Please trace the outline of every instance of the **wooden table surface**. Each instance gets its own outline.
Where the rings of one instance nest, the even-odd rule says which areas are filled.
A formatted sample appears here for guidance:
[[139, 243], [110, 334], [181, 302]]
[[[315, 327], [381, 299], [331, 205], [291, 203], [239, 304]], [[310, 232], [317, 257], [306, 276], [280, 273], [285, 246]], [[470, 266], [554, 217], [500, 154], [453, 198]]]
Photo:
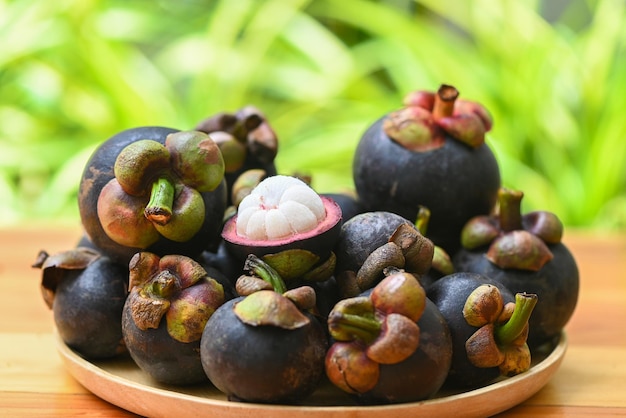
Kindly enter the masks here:
[[[40, 270], [31, 267], [40, 248], [52, 253], [72, 248], [80, 237], [80, 229], [74, 225], [54, 226], [26, 225], [0, 229], [0, 287], [3, 296], [0, 305], [0, 417], [62, 417], [76, 416], [127, 417], [133, 415], [94, 396], [73, 379], [65, 370], [54, 343], [52, 313], [45, 305], [40, 293]], [[610, 235], [577, 231], [566, 231], [564, 241], [576, 258], [581, 273], [581, 289], [577, 309], [567, 328], [569, 346], [561, 367], [544, 388], [528, 400], [501, 415], [508, 417], [561, 416], [626, 416], [626, 235]]]

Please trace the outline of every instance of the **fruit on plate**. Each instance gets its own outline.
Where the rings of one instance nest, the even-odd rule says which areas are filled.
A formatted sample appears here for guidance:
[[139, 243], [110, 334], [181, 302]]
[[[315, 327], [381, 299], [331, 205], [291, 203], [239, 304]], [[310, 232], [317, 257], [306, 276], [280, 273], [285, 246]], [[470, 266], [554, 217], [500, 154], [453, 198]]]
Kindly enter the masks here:
[[[210, 381], [231, 400], [266, 403], [295, 403], [303, 400], [313, 392], [323, 377], [324, 359], [328, 343], [321, 323], [308, 311], [315, 306], [315, 292], [308, 286], [287, 290], [282, 278], [266, 263], [253, 254], [246, 261], [245, 270], [250, 274], [241, 280], [263, 282], [271, 288], [253, 289], [244, 296], [227, 302], [214, 313], [207, 323], [202, 335], [200, 352], [203, 368]], [[238, 282], [238, 288], [245, 287]]]
[[355, 216], [342, 225], [339, 237], [335, 247], [335, 251], [337, 259], [335, 273], [340, 295], [344, 298], [357, 296], [363, 292], [373, 287], [384, 278], [384, 269], [388, 267], [394, 267], [402, 269], [419, 277], [430, 269], [434, 252], [434, 245], [430, 240], [421, 235], [415, 225], [399, 215], [385, 211], [363, 212]]
[[118, 264], [90, 248], [78, 247], [74, 249], [50, 255], [42, 250], [33, 266], [42, 269], [41, 291], [44, 300], [53, 313], [54, 322], [59, 335], [66, 345], [88, 360], [110, 358], [126, 351], [122, 336], [121, 321], [122, 311], [127, 294], [127, 270], [124, 265]]
[[323, 272], [324, 276], [316, 279], [321, 280], [331, 276], [334, 268], [334, 255], [332, 250], [341, 230], [341, 209], [332, 199], [318, 195], [313, 189], [300, 179], [291, 176], [277, 175], [268, 177], [260, 182], [239, 204], [236, 215], [232, 216], [225, 224], [222, 233], [227, 250], [243, 263], [249, 254], [261, 257], [277, 271], [285, 281], [298, 278], [310, 272], [314, 274]]
[[446, 322], [433, 303], [426, 298], [425, 292], [414, 275], [390, 267], [385, 278], [365, 295], [340, 300], [328, 316], [328, 329], [334, 342], [328, 351], [325, 364], [327, 377], [335, 386], [355, 396], [360, 403], [375, 404], [420, 401], [434, 396], [444, 383], [451, 364], [452, 354], [452, 342]]
[[436, 281], [428, 288], [427, 295], [435, 304], [447, 322], [452, 337], [453, 351], [452, 365], [445, 384], [450, 387], [473, 388], [484, 386], [500, 376], [512, 376], [530, 369], [531, 354], [526, 341], [529, 330], [528, 319], [532, 313], [537, 301], [537, 295], [522, 293], [514, 295], [503, 285], [482, 275], [476, 273], [458, 272], [443, 277]]
[[248, 105], [233, 113], [221, 112], [207, 118], [198, 123], [194, 129], [208, 134], [218, 145], [225, 160], [225, 176], [228, 189], [229, 205], [233, 203], [231, 199], [233, 185], [244, 172], [252, 169], [264, 171], [266, 176], [277, 175], [277, 170], [274, 161], [278, 151], [278, 137], [263, 113], [256, 106]]
[[200, 341], [205, 325], [216, 309], [224, 303], [224, 293], [222, 285], [208, 275], [201, 265], [187, 257], [179, 255], [167, 255], [162, 258], [153, 253], [139, 252], [132, 258], [129, 267], [129, 295], [124, 306], [122, 316], [122, 330], [125, 343], [132, 358], [139, 367], [158, 382], [171, 384], [182, 385], [199, 383], [207, 380], [201, 365], [200, 354]]
[[353, 177], [358, 198], [368, 211], [388, 211], [396, 213], [415, 223], [420, 204], [430, 209], [431, 215], [427, 237], [450, 254], [454, 253], [459, 246], [459, 235], [463, 226], [471, 217], [490, 213], [495, 203], [500, 181], [499, 166], [491, 150], [485, 142], [485, 133], [491, 129], [492, 121], [486, 109], [478, 103], [457, 99], [459, 93], [453, 86], [442, 85], [436, 93], [419, 91], [409, 94], [405, 99], [404, 107], [382, 117], [369, 127], [362, 136], [355, 151], [353, 162]]
[[502, 188], [499, 193], [499, 211], [497, 215], [476, 217], [468, 222], [462, 233], [463, 248], [453, 257], [453, 262], [457, 270], [480, 273], [500, 282], [512, 292], [525, 292], [537, 294], [539, 300], [530, 320], [530, 332], [527, 340], [531, 348], [536, 348], [545, 343], [558, 340], [564, 327], [572, 316], [577, 303], [579, 291], [579, 273], [575, 259], [566, 246], [562, 243], [563, 225], [555, 214], [547, 211], [535, 211], [521, 215], [521, 201], [524, 195], [521, 191]]
[[217, 246], [226, 204], [226, 188], [223, 178], [224, 163], [218, 147], [206, 134], [195, 131], [182, 131], [161, 127], [139, 127], [120, 132], [101, 144], [95, 151], [86, 165], [81, 178], [79, 192], [79, 210], [84, 229], [92, 243], [105, 254], [126, 265], [135, 253], [143, 250], [161, 255], [178, 254], [195, 257], [207, 248]]

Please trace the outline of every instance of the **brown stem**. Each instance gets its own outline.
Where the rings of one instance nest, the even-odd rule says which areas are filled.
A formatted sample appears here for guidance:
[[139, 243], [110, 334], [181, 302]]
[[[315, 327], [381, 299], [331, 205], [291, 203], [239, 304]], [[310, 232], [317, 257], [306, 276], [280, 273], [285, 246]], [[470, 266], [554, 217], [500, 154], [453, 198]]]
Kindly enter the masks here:
[[499, 217], [501, 230], [507, 232], [522, 229], [521, 202], [523, 196], [523, 192], [504, 188], [501, 188], [498, 193], [499, 205]]
[[455, 87], [448, 85], [443, 84], [439, 88], [435, 97], [434, 105], [432, 113], [435, 120], [440, 118], [452, 116], [454, 109], [455, 102], [459, 95], [458, 91]]

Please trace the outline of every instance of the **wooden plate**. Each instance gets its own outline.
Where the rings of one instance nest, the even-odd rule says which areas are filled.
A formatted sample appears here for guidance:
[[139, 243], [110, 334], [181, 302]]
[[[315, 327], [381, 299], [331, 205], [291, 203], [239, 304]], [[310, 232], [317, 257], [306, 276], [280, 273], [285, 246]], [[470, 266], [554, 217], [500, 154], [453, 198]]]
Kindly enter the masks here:
[[566, 352], [567, 340], [564, 333], [556, 346], [547, 348], [545, 353], [536, 353], [530, 370], [514, 377], [503, 379], [482, 388], [465, 392], [440, 393], [436, 398], [419, 402], [379, 406], [358, 406], [347, 396], [326, 381], [307, 401], [306, 405], [292, 406], [231, 402], [210, 384], [188, 387], [176, 387], [161, 385], [153, 380], [137, 367], [129, 356], [123, 356], [112, 360], [92, 362], [85, 360], [65, 345], [57, 334], [57, 346], [68, 372], [87, 389], [99, 397], [126, 410], [143, 416], [156, 417], [190, 417], [205, 416], [214, 418], [284, 418], [304, 417], [309, 418], [395, 418], [406, 416], [446, 417], [459, 414], [469, 417], [489, 416], [506, 410], [524, 401], [540, 390], [558, 369]]

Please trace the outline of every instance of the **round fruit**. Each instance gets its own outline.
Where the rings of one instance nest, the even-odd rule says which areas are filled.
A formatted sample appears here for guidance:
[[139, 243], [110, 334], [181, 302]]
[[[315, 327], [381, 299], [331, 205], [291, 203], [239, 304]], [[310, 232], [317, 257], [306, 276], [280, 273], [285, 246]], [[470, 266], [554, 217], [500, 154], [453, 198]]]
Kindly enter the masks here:
[[415, 223], [419, 206], [429, 207], [431, 215], [427, 237], [452, 255], [459, 246], [459, 233], [465, 223], [473, 216], [490, 213], [494, 206], [500, 182], [499, 166], [491, 150], [484, 142], [484, 135], [491, 127], [491, 119], [486, 110], [479, 104], [457, 99], [458, 93], [453, 87], [443, 85], [436, 94], [428, 92], [418, 92], [408, 97], [403, 109], [385, 115], [368, 128], [361, 138], [354, 155], [353, 168], [353, 177], [359, 199], [367, 211], [388, 211], [396, 213]]
[[183, 132], [163, 127], [139, 127], [120, 132], [101, 144], [92, 155], [85, 168], [80, 182], [79, 197], [79, 211], [84, 229], [93, 245], [108, 256], [125, 265], [135, 253], [146, 250], [160, 255], [173, 254], [196, 256], [206, 249], [217, 246], [226, 204], [226, 187], [223, 177], [223, 162], [217, 146], [203, 132]]
[[35, 266], [42, 269], [42, 290], [45, 302], [53, 311], [55, 325], [61, 339], [71, 348], [87, 359], [99, 359], [113, 357], [125, 351], [122, 335], [121, 322], [122, 311], [127, 294], [127, 285], [128, 275], [126, 267], [111, 260], [90, 249], [79, 247], [79, 248], [55, 254], [50, 256], [44, 252], [40, 253], [39, 259]]

